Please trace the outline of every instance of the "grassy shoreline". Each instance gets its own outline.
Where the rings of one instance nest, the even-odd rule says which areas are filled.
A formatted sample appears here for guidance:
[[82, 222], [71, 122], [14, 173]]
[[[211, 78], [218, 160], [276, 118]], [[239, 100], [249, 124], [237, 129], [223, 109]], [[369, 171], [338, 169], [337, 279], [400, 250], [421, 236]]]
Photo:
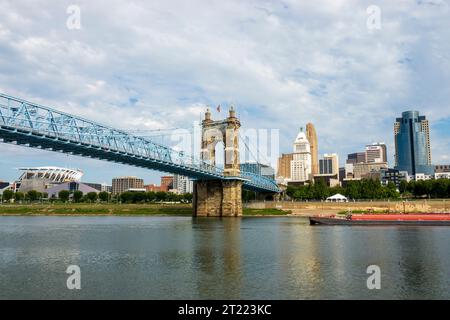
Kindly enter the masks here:
[[[87, 204], [81, 203], [79, 204], [5, 204], [0, 205], [0, 216], [192, 216], [193, 210], [192, 205], [188, 204]], [[243, 216], [281, 216], [290, 214], [292, 212], [275, 209], [250, 209], [244, 208]]]

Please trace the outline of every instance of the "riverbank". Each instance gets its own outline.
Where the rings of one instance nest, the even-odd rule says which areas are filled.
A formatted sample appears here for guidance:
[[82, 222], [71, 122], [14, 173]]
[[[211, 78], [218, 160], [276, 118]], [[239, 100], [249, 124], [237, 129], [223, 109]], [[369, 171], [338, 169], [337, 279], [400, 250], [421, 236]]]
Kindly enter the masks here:
[[341, 212], [375, 212], [398, 213], [424, 213], [428, 212], [441, 213], [450, 213], [450, 199], [442, 199], [440, 200], [424, 200], [402, 201], [371, 201], [349, 202], [338, 203], [334, 202], [318, 202], [274, 201], [257, 201], [244, 204], [245, 208], [250, 209], [272, 209], [287, 210], [291, 211], [293, 216], [309, 216], [319, 214], [330, 215], [337, 214]]
[[[244, 203], [243, 216], [308, 216], [320, 214], [325, 215], [333, 215], [345, 212], [363, 212], [404, 213], [402, 212], [417, 213], [432, 212], [439, 213], [450, 212], [450, 200], [423, 200], [406, 202], [396, 201], [375, 201], [357, 202], [337, 203], [315, 202], [260, 202]], [[57, 215], [71, 215], [76, 216], [80, 215], [103, 216], [125, 216], [129, 215], [138, 216], [192, 216], [193, 212], [192, 204], [170, 204], [156, 203], [134, 204], [112, 204], [100, 203], [96, 204], [82, 203], [47, 203], [43, 204], [0, 204], [0, 216], [22, 215], [26, 216], [31, 215], [35, 216], [40, 215], [48, 216]]]
[[[191, 204], [96, 204], [76, 203], [62, 204], [54, 203], [52, 204], [4, 204], [0, 205], [0, 216], [62, 216], [66, 215], [75, 216], [192, 216], [193, 209]], [[244, 216], [279, 216], [291, 214], [291, 210], [282, 210], [274, 208], [260, 209], [246, 208], [242, 211]]]

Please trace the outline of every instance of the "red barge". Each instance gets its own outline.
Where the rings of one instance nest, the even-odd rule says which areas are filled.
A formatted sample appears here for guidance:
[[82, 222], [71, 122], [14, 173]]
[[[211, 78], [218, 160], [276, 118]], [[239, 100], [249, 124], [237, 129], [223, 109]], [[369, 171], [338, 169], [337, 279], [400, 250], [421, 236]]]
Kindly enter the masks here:
[[313, 216], [309, 217], [310, 223], [312, 225], [360, 225], [364, 226], [373, 225], [409, 225], [432, 226], [450, 226], [450, 214], [426, 213], [428, 214], [350, 214], [344, 217], [328, 216]]

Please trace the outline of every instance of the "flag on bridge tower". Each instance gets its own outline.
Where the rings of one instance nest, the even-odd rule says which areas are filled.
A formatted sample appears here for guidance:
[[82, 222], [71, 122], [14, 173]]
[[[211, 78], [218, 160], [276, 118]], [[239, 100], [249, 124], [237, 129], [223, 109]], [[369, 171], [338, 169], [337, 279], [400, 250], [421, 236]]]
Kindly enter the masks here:
[[219, 104], [216, 109], [218, 109], [216, 110], [220, 113], [221, 108], [220, 104]]

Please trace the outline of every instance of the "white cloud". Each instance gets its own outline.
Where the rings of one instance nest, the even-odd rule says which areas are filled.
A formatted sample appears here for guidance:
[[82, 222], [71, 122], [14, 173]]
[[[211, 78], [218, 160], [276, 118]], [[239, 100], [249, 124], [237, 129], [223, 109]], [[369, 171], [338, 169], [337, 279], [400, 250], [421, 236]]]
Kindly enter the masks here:
[[[0, 5], [0, 91], [50, 105], [62, 110], [121, 128], [145, 128], [190, 127], [206, 104], [214, 105], [235, 102], [245, 127], [280, 128], [282, 151], [288, 151], [299, 127], [310, 121], [316, 124], [321, 152], [339, 152], [343, 160], [346, 153], [358, 150], [371, 141], [384, 141], [393, 146], [392, 124], [404, 109], [417, 108], [434, 122], [450, 118], [450, 90], [448, 84], [450, 77], [450, 21], [447, 1], [398, 1], [376, 1], [381, 10], [381, 31], [370, 31], [366, 29], [367, 9], [372, 1], [206, 1], [127, 2], [123, 1], [77, 1], [81, 8], [82, 30], [67, 30], [66, 25], [68, 1], [55, 2], [3, 1]], [[444, 160], [449, 151], [433, 146], [435, 159]], [[444, 134], [443, 141], [448, 141], [449, 135]]]

